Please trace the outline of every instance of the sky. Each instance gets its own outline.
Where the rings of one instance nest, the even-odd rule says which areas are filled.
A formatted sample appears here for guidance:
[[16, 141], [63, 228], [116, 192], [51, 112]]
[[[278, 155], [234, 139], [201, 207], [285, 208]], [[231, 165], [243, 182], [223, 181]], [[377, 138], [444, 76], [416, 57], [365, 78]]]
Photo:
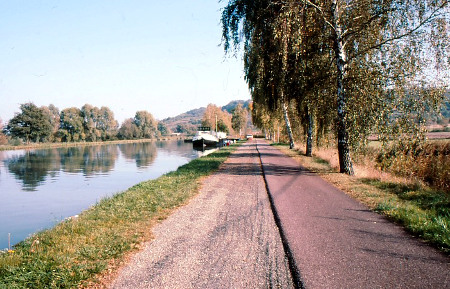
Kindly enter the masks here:
[[241, 56], [225, 55], [221, 41], [221, 9], [226, 5], [226, 1], [212, 0], [176, 0], [166, 1], [144, 0], [68, 0], [64, 1], [24, 0], [0, 0], [0, 117], [5, 123], [20, 111], [20, 104], [30, 102], [40, 106], [53, 104], [60, 109], [75, 107], [81, 108], [86, 103], [99, 107], [106, 106], [110, 108], [119, 122], [134, 116], [137, 110], [146, 110], [159, 120], [201, 107], [205, 107], [210, 103], [222, 106], [233, 100], [248, 100], [250, 96], [243, 74], [243, 64]]

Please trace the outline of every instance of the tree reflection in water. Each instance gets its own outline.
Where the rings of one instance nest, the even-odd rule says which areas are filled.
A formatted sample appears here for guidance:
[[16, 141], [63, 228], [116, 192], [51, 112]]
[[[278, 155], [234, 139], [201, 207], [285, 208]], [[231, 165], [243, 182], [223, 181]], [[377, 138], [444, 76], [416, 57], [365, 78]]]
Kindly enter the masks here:
[[157, 155], [157, 150], [156, 146], [154, 142], [147, 142], [143, 143], [122, 144], [118, 146], [122, 154], [127, 160], [131, 161], [135, 160], [137, 168], [144, 168], [150, 166], [154, 161]]
[[62, 148], [46, 149], [25, 152], [25, 154], [20, 156], [15, 156], [4, 161], [8, 168], [9, 172], [13, 174], [16, 179], [22, 182], [24, 191], [35, 191], [37, 187], [45, 181], [48, 176], [54, 177], [61, 171], [68, 173], [83, 173], [83, 175], [88, 176], [107, 173], [114, 169], [115, 163], [119, 153], [116, 145], [102, 145], [97, 146], [86, 146]]
[[22, 181], [24, 191], [35, 191], [37, 186], [38, 186], [45, 181], [48, 175], [52, 177], [56, 176], [60, 170], [61, 163], [60, 165], [59, 155], [56, 149], [47, 149], [49, 150], [26, 151], [24, 155], [18, 156], [14, 156], [4, 161], [7, 165], [9, 172], [13, 174], [16, 179]]
[[62, 171], [70, 173], [77, 173], [81, 172], [86, 176], [90, 176], [101, 173], [107, 173], [113, 169], [119, 153], [116, 145], [100, 145], [96, 146], [73, 147], [60, 149]]
[[87, 177], [110, 174], [110, 172], [114, 170], [120, 154], [128, 162], [134, 162], [137, 168], [142, 169], [150, 167], [155, 161], [159, 150], [164, 151], [164, 154], [192, 158], [193, 149], [191, 144], [186, 144], [182, 141], [174, 141], [170, 142], [150, 142], [107, 145], [82, 146], [34, 150], [2, 160], [9, 171], [14, 177], [22, 183], [22, 187], [24, 191], [36, 191], [37, 187], [43, 184], [50, 178], [55, 178], [62, 173], [75, 174], [81, 174]]
[[57, 148], [26, 151], [0, 151], [0, 196], [2, 200], [0, 204], [0, 220], [8, 220], [0, 223], [0, 248], [7, 246], [7, 233], [11, 233], [14, 237], [14, 242], [24, 239], [33, 232], [50, 227], [67, 217], [72, 216], [91, 206], [103, 198], [111, 196], [143, 181], [156, 178], [198, 157], [191, 144], [183, 141], [155, 141], [144, 143], [112, 144]]

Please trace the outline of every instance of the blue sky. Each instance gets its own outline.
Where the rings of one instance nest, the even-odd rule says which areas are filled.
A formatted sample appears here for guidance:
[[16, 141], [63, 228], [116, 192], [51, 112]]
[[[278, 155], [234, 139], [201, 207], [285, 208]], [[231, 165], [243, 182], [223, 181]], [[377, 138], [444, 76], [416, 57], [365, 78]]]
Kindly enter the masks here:
[[244, 80], [242, 59], [225, 56], [221, 42], [220, 10], [227, 3], [216, 0], [174, 0], [170, 1], [98, 0], [43, 1], [37, 0], [0, 0], [0, 118], [5, 122], [15, 115], [21, 103], [32, 102], [39, 106], [53, 104], [61, 110], [70, 107], [80, 107], [87, 103], [96, 106], [108, 106], [115, 114], [116, 119], [121, 122], [126, 118], [133, 117], [137, 110], [146, 110], [152, 113], [158, 120], [213, 103], [217, 105], [224, 105], [233, 100], [251, 98]]

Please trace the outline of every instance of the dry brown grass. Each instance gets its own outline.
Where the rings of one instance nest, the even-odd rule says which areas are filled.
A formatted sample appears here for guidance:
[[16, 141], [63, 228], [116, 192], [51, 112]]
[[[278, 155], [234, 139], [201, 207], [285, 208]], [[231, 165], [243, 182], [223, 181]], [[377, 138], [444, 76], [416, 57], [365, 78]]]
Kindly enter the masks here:
[[[356, 199], [367, 205], [372, 209], [375, 209], [381, 198], [386, 195], [382, 192], [360, 181], [366, 179], [374, 179], [385, 182], [412, 184], [413, 183], [405, 178], [395, 176], [389, 173], [378, 170], [374, 168], [374, 160], [369, 163], [367, 157], [363, 165], [355, 161], [354, 166], [355, 176], [350, 176], [338, 173], [339, 169], [338, 154], [337, 149], [329, 148], [316, 148], [313, 152], [313, 157], [306, 157], [301, 143], [295, 150], [289, 150], [289, 148], [284, 146], [278, 146], [284, 153], [292, 157], [307, 169], [317, 173], [323, 178]], [[376, 192], [371, 193], [369, 192], [376, 190]]]
[[450, 141], [438, 141], [428, 142], [423, 145], [400, 144], [394, 145], [387, 150], [373, 151], [370, 155], [376, 160], [377, 164], [382, 170], [390, 172], [396, 175], [406, 177], [410, 179], [425, 183], [434, 188], [445, 192], [450, 193]]

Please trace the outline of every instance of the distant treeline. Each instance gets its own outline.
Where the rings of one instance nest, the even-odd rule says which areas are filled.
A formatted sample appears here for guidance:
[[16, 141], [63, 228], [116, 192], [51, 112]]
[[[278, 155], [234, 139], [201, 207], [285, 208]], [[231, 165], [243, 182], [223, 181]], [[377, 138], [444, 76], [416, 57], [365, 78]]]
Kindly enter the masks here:
[[206, 108], [198, 109], [187, 124], [183, 119], [177, 122], [178, 117], [168, 119], [161, 121], [156, 120], [150, 112], [144, 110], [136, 112], [135, 117], [126, 119], [120, 126], [110, 108], [104, 106], [100, 108], [87, 104], [79, 108], [73, 107], [60, 110], [52, 104], [39, 107], [30, 102], [19, 105], [21, 112], [17, 113], [3, 128], [0, 118], [0, 145], [19, 145], [24, 143], [93, 142], [101, 141], [122, 140], [151, 139], [176, 133], [194, 134], [198, 126], [207, 126], [231, 134], [237, 135], [245, 134], [247, 129], [252, 124], [249, 116], [250, 102], [233, 101], [223, 108], [210, 104]]
[[169, 130], [164, 123], [156, 121], [152, 114], [145, 110], [137, 111], [134, 117], [125, 120], [120, 127], [118, 121], [114, 118], [114, 114], [109, 107], [103, 106], [100, 108], [87, 104], [79, 108], [73, 107], [64, 109], [61, 111], [53, 105], [37, 107], [35, 103], [25, 103], [20, 105], [21, 112], [17, 113], [3, 128], [0, 120], [0, 144], [12, 144], [48, 142], [75, 142], [84, 141], [89, 142], [126, 139], [156, 138], [162, 135], [170, 134]]

